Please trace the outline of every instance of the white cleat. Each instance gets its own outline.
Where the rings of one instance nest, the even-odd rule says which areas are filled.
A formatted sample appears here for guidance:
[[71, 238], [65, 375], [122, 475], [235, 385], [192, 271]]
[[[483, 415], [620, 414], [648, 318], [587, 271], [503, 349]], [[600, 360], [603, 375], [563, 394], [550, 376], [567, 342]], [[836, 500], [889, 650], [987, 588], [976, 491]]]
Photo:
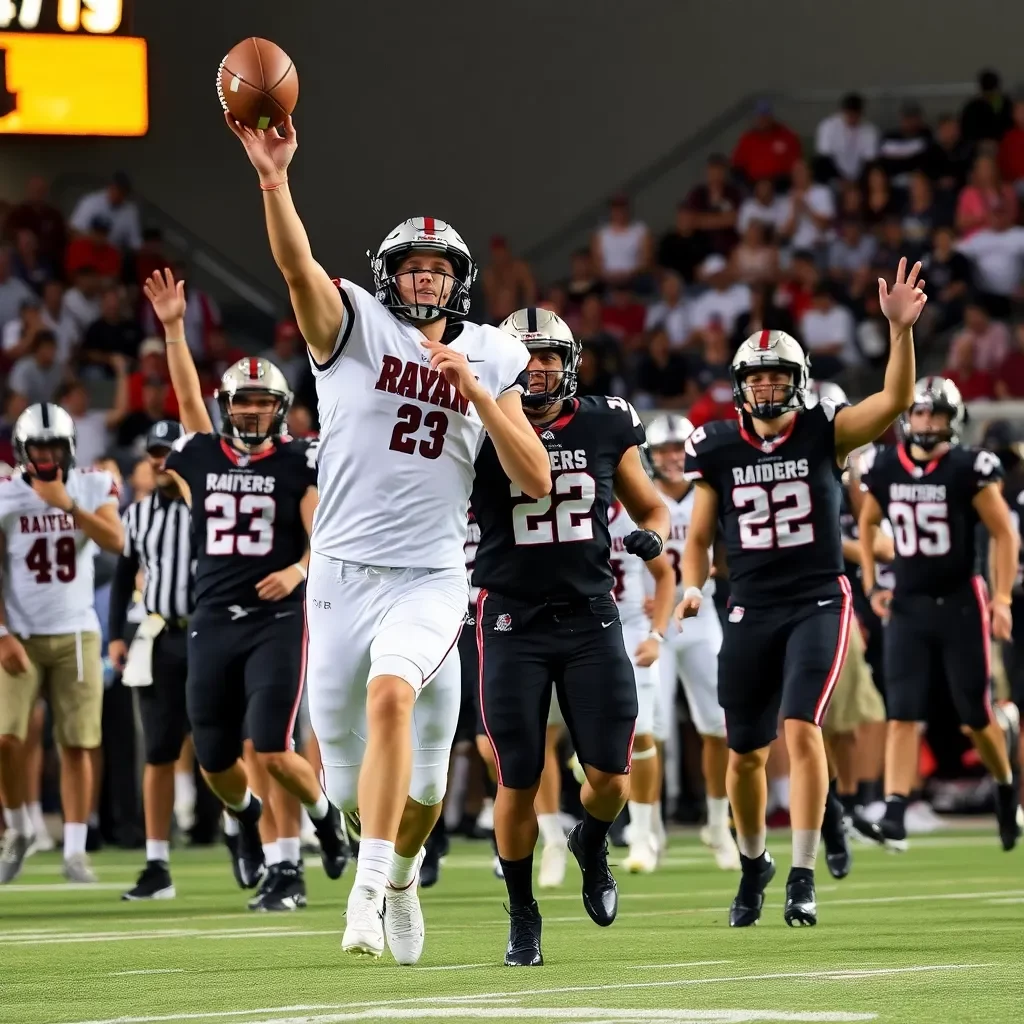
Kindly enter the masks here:
[[496, 878], [500, 880], [505, 879], [499, 855], [495, 855], [493, 858], [493, 873]]
[[0, 840], [0, 884], [6, 884], [15, 880], [20, 873], [25, 858], [29, 855], [34, 836], [19, 833], [9, 827]]
[[30, 842], [28, 849], [25, 857], [29, 857], [36, 853], [52, 852], [56, 848], [56, 844], [48, 831], [40, 831], [38, 827]]
[[425, 927], [418, 894], [419, 869], [425, 853], [421, 850], [416, 868], [416, 874], [412, 882], [404, 889], [393, 888], [390, 884], [385, 888], [384, 903], [384, 928], [388, 947], [397, 963], [401, 965], [415, 965], [422, 956], [425, 936]]
[[656, 837], [652, 834], [648, 834], [630, 846], [628, 853], [623, 862], [623, 867], [632, 874], [643, 873], [651, 873], [656, 869], [659, 859], [659, 851]]
[[363, 956], [377, 959], [382, 955], [385, 944], [383, 917], [383, 894], [363, 886], [352, 888], [348, 901], [346, 913], [346, 926], [342, 941], [342, 948], [344, 952], [357, 956]]
[[713, 852], [717, 866], [722, 870], [729, 871], [740, 870], [741, 866], [739, 850], [728, 828], [712, 829], [706, 826], [701, 831], [701, 839]]
[[84, 853], [76, 853], [65, 859], [62, 870], [63, 875], [67, 881], [73, 883], [88, 884], [97, 883], [97, 877], [93, 871], [88, 856]]
[[916, 801], [907, 806], [905, 813], [905, 827], [908, 834], [927, 834], [947, 828], [946, 823], [940, 818], [926, 801]]
[[559, 843], [545, 844], [542, 851], [538, 881], [538, 887], [542, 889], [556, 888], [562, 885], [565, 879], [568, 849], [566, 843]]

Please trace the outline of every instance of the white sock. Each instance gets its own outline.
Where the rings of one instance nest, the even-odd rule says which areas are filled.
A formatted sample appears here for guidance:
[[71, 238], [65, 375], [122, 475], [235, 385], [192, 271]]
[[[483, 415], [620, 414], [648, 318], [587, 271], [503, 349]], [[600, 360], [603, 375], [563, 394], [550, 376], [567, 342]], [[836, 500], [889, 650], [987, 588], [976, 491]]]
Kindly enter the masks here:
[[412, 857], [403, 857], [396, 852], [393, 856], [388, 876], [388, 885], [396, 889], [405, 889], [413, 882], [416, 876], [419, 863], [419, 853]]
[[282, 859], [280, 851], [279, 842], [262, 843], [265, 863], [268, 867], [279, 863]]
[[651, 825], [653, 805], [629, 801], [628, 806], [630, 826], [630, 837], [632, 844], [636, 845], [645, 840], [651, 832]]
[[277, 845], [280, 862], [292, 865], [297, 865], [300, 858], [301, 843], [299, 837], [289, 837], [287, 838], [278, 838]]
[[330, 804], [328, 799], [322, 791], [317, 801], [313, 804], [303, 805], [311, 820], [315, 822], [320, 821], [326, 816], [330, 808]]
[[725, 830], [728, 826], [728, 798], [715, 798], [708, 796], [706, 799], [708, 818], [708, 825], [713, 830]]
[[227, 812], [223, 812], [222, 818], [223, 830], [226, 836], [237, 836], [240, 830], [239, 821]]
[[820, 837], [820, 830], [798, 830], [794, 829], [792, 833], [792, 867], [797, 868], [814, 869]]
[[662, 816], [662, 806], [660, 800], [651, 805], [652, 811], [652, 830], [654, 834], [660, 842], [665, 839], [665, 831]]
[[187, 772], [174, 772], [174, 802], [175, 806], [194, 804], [196, 799], [196, 786], [194, 776]]
[[170, 845], [168, 840], [158, 840], [146, 839], [146, 861], [161, 861], [165, 863], [169, 862], [169, 853]]
[[66, 861], [76, 854], [85, 853], [88, 825], [84, 823], [65, 822], [63, 829], [64, 844], [63, 853]]
[[790, 806], [790, 781], [787, 775], [770, 780], [769, 787], [776, 806], [788, 810]]
[[545, 846], [563, 844], [565, 843], [565, 836], [558, 813], [552, 814], [538, 814], [537, 817], [540, 833]]
[[363, 887], [379, 893], [385, 888], [394, 858], [394, 843], [386, 840], [378, 839], [363, 839], [360, 845], [356, 872], [353, 887]]
[[4, 808], [4, 815], [5, 823], [7, 827], [22, 835], [29, 836], [34, 834], [34, 830], [28, 810], [27, 806], [23, 805], [21, 807], [13, 809]]
[[48, 830], [43, 815], [40, 802], [36, 801], [27, 805], [29, 816], [33, 829], [37, 833], [44, 833]]
[[766, 850], [766, 830], [762, 830], [755, 834], [750, 836], [745, 836], [737, 832], [737, 844], [742, 855], [752, 859], [756, 859], [762, 856]]
[[247, 788], [245, 793], [240, 803], [236, 804], [232, 804], [225, 801], [226, 806], [234, 811], [239, 812], [246, 810], [250, 805], [252, 801], [253, 795], [250, 789]]

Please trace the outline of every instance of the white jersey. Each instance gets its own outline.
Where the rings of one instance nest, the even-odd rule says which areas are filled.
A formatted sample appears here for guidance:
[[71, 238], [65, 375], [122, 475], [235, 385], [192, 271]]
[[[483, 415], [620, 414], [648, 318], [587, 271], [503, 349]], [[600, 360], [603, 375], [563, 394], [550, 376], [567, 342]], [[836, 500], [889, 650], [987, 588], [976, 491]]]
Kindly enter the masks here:
[[470, 584], [469, 595], [470, 604], [475, 606], [481, 588], [472, 586], [471, 579], [481, 535], [480, 527], [474, 518], [470, 518], [464, 548], [467, 580]]
[[[677, 501], [658, 488], [659, 494], [670, 510], [670, 535], [664, 546], [664, 550], [670, 561], [675, 574], [677, 590], [677, 602], [682, 600], [683, 589], [682, 582], [682, 565], [686, 539], [690, 524], [696, 491], [695, 487], [691, 486], [681, 500]], [[704, 596], [712, 596], [715, 591], [714, 579], [708, 579], [702, 589]], [[713, 561], [713, 549], [709, 549], [709, 556]]]
[[612, 596], [618, 606], [620, 618], [624, 627], [643, 623], [646, 629], [647, 618], [644, 611], [647, 580], [652, 580], [644, 562], [638, 557], [626, 551], [623, 539], [638, 528], [631, 519], [622, 504], [616, 501], [609, 509], [609, 530], [611, 541], [611, 566], [615, 580]]
[[[50, 635], [101, 631], [94, 607], [94, 558], [99, 549], [76, 525], [72, 517], [47, 505], [36, 493], [22, 474], [0, 481], [0, 525], [5, 541], [3, 592], [8, 628], [21, 636]], [[118, 505], [118, 490], [111, 474], [103, 471], [72, 468], [66, 483], [67, 492], [83, 510], [94, 512], [105, 504]]]
[[[333, 356], [320, 367], [310, 357], [317, 390], [321, 424], [318, 480], [319, 498], [311, 541], [312, 550], [335, 559], [385, 567], [445, 569], [463, 567], [469, 498], [475, 473], [474, 466], [485, 432], [476, 409], [430, 366], [422, 332], [393, 314], [368, 292], [347, 280], [338, 282], [346, 312]], [[466, 355], [487, 392], [495, 398], [515, 387], [530, 358], [523, 343], [494, 327], [464, 323], [450, 346]]]

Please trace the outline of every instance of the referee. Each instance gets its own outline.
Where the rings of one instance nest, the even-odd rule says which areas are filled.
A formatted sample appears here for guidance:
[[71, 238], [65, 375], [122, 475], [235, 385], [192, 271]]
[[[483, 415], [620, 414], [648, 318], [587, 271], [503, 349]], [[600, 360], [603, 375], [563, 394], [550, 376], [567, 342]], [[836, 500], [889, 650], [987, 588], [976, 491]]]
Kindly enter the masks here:
[[143, 801], [146, 832], [146, 865], [134, 887], [122, 895], [123, 900], [168, 899], [176, 896], [169, 869], [169, 849], [174, 800], [174, 770], [184, 740], [190, 731], [185, 702], [188, 618], [192, 610], [193, 580], [189, 509], [170, 474], [164, 470], [164, 460], [184, 430], [178, 422], [165, 420], [153, 424], [146, 438], [146, 450], [156, 478], [156, 491], [129, 506], [123, 514], [125, 545], [118, 562], [110, 598], [109, 655], [118, 671], [124, 669], [128, 652], [125, 638], [127, 614], [140, 566], [145, 578], [143, 601], [147, 618], [138, 632], [156, 634], [152, 640], [151, 683], [137, 688], [145, 747]]

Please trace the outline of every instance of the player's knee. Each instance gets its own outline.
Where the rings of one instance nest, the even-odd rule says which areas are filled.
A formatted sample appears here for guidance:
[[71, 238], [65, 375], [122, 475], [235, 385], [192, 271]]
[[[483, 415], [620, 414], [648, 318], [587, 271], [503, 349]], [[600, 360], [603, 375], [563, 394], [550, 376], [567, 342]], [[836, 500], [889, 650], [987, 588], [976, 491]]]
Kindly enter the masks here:
[[241, 751], [241, 744], [228, 744], [218, 731], [193, 726], [193, 741], [197, 760], [204, 773], [208, 775], [217, 775], [229, 770], [238, 761]]
[[768, 756], [768, 746], [763, 746], [758, 748], [740, 752], [734, 749], [730, 750], [729, 763], [729, 769], [733, 772], [740, 775], [749, 775], [763, 770], [767, 762]]
[[23, 740], [17, 736], [10, 734], [0, 735], [0, 756], [7, 756], [19, 753], [23, 745]]
[[428, 807], [432, 807], [442, 802], [446, 793], [447, 779], [447, 759], [442, 764], [426, 766], [414, 766], [411, 774], [409, 796], [415, 803]]
[[180, 752], [180, 743], [176, 744], [166, 737], [157, 737], [152, 744], [147, 743], [145, 753], [145, 763], [152, 767], [160, 767], [176, 763]]
[[275, 751], [273, 752], [257, 752], [258, 763], [276, 780], [280, 780], [289, 776], [288, 764], [292, 756], [291, 751]]
[[330, 765], [323, 763], [324, 790], [329, 800], [344, 813], [354, 813], [358, 808], [358, 779], [359, 765], [347, 766]]
[[368, 720], [380, 723], [397, 725], [408, 721], [414, 707], [416, 694], [409, 682], [402, 677], [389, 675], [376, 677], [370, 681], [367, 692], [366, 713]]
[[795, 719], [787, 719], [785, 723], [785, 732], [787, 748], [791, 761], [802, 761], [820, 756], [823, 751], [823, 741], [820, 728], [812, 722]]
[[591, 787], [597, 795], [603, 799], [609, 799], [617, 798], [624, 802], [627, 798], [629, 793], [629, 774], [608, 773], [587, 766], [587, 779]]

